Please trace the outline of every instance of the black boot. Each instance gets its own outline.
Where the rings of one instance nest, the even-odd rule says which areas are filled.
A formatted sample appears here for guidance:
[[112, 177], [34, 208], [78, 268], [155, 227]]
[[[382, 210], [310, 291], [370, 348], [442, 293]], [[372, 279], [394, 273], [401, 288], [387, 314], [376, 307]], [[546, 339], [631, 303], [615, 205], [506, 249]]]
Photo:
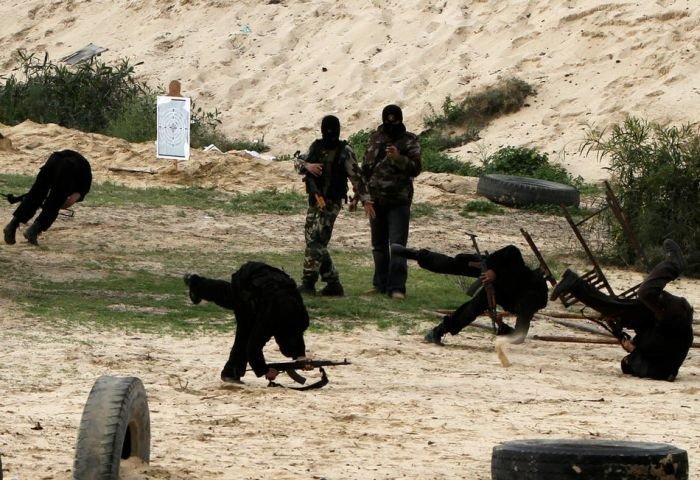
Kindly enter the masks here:
[[38, 236], [42, 233], [42, 228], [39, 223], [35, 221], [30, 227], [25, 230], [23, 234], [26, 240], [30, 243], [38, 246]]
[[447, 329], [443, 321], [424, 336], [425, 341], [429, 343], [433, 343], [437, 345], [443, 345], [442, 338], [447, 332]]
[[302, 294], [304, 294], [314, 296], [316, 295], [315, 282], [314, 282], [307, 280], [302, 280], [301, 284], [298, 288], [298, 291]]
[[321, 290], [320, 294], [323, 296], [331, 296], [340, 297], [344, 296], [344, 289], [339, 281], [333, 281], [335, 282], [330, 282]]
[[579, 276], [568, 268], [564, 273], [561, 279], [554, 288], [550, 296], [550, 300], [554, 301], [558, 299], [561, 295], [570, 290], [579, 278]]
[[195, 274], [191, 273], [185, 273], [183, 277], [183, 281], [189, 288], [189, 297], [193, 304], [199, 304], [202, 300], [200, 296], [196, 294], [193, 290], [193, 283], [199, 276]]
[[16, 236], [15, 238], [16, 231], [20, 223], [14, 216], [11, 221], [5, 226], [3, 230], [4, 236], [4, 240], [6, 244], [12, 245], [16, 243]]
[[404, 257], [411, 260], [418, 260], [418, 250], [406, 247], [402, 245], [398, 244], [391, 244], [390, 248], [391, 254], [397, 256]]

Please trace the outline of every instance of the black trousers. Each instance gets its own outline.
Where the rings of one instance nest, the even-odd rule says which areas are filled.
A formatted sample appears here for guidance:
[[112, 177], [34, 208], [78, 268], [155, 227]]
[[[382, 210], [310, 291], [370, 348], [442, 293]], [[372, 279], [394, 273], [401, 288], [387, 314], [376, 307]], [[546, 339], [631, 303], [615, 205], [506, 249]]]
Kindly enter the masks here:
[[376, 216], [370, 223], [372, 250], [375, 269], [373, 279], [373, 286], [380, 292], [390, 294], [395, 291], [405, 293], [408, 273], [407, 261], [405, 257], [390, 255], [390, 244], [394, 243], [406, 246], [408, 240], [410, 217], [410, 205], [375, 205]]
[[20, 223], [27, 223], [41, 207], [41, 212], [36, 220], [44, 232], [48, 230], [57, 218], [60, 209], [65, 202], [68, 196], [74, 193], [74, 180], [78, 175], [78, 166], [62, 157], [53, 154], [41, 168], [31, 188], [15, 211], [13, 215]]

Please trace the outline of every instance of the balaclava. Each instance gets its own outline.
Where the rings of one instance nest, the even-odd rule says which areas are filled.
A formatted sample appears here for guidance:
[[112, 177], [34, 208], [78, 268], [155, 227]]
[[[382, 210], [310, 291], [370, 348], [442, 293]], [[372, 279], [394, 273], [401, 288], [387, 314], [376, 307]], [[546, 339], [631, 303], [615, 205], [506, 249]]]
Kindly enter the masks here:
[[[406, 131], [405, 125], [402, 123], [403, 117], [401, 108], [393, 104], [385, 106], [382, 112], [383, 130], [392, 140], [395, 140], [402, 136]], [[400, 122], [398, 123], [392, 123], [394, 122]]]
[[321, 124], [322, 141], [323, 147], [329, 149], [334, 148], [338, 145], [340, 136], [340, 122], [338, 118], [332, 115], [328, 115], [323, 118]]

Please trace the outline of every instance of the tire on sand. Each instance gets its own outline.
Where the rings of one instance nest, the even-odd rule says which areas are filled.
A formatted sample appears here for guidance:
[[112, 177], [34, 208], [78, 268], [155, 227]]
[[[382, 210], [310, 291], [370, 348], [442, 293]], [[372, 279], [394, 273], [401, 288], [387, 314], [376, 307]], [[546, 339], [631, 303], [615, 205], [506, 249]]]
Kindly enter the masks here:
[[625, 480], [658, 480], [689, 479], [687, 452], [670, 444], [608, 440], [517, 440], [504, 443], [493, 448], [491, 466], [492, 480]]
[[101, 376], [95, 381], [85, 405], [80, 425], [73, 466], [73, 480], [119, 480], [120, 460], [135, 456], [148, 463], [150, 459], [150, 416], [145, 389], [140, 379], [135, 377]]
[[526, 206], [536, 204], [548, 204], [578, 207], [580, 200], [580, 194], [578, 190], [571, 186], [545, 180], [519, 176], [492, 174], [480, 176], [477, 186], [476, 193], [496, 203], [514, 207]]

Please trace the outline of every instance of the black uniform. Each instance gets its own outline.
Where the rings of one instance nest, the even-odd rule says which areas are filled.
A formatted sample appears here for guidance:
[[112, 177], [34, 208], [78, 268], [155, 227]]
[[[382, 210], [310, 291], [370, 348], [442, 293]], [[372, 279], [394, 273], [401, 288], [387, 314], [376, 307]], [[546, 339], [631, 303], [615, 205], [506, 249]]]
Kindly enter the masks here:
[[692, 326], [693, 310], [685, 298], [675, 296], [663, 290], [667, 283], [677, 278], [682, 270], [678, 261], [666, 260], [657, 265], [638, 288], [638, 299], [628, 299], [612, 297], [602, 293], [569, 270], [561, 280], [562, 287], [555, 288], [554, 294], [558, 295], [564, 292], [569, 292], [580, 301], [616, 323], [619, 327], [633, 330], [636, 336], [631, 340], [636, 349], [622, 359], [621, 366], [623, 373], [655, 379], [673, 381], [686, 357], [694, 339]]
[[295, 282], [285, 272], [261, 262], [247, 262], [240, 269], [233, 273], [230, 282], [192, 275], [186, 278], [190, 288], [190, 296], [196, 304], [202, 299], [213, 302], [222, 307], [233, 310], [236, 318], [236, 334], [229, 358], [221, 373], [222, 378], [239, 379], [244, 376], [247, 362], [258, 377], [265, 375], [268, 369], [263, 353], [264, 346], [273, 336], [284, 356], [295, 358], [305, 355], [304, 331], [309, 327], [309, 316]]
[[56, 219], [60, 209], [72, 193], [80, 193], [78, 202], [82, 201], [90, 190], [92, 179], [92, 174], [90, 165], [86, 158], [79, 153], [72, 150], [63, 150], [52, 153], [37, 175], [34, 183], [12, 216], [21, 223], [27, 223], [41, 207], [41, 212], [34, 221], [41, 227], [41, 231], [47, 231]]
[[[486, 259], [487, 268], [495, 272], [496, 278], [493, 284], [496, 301], [503, 309], [516, 315], [516, 323], [515, 332], [516, 336], [524, 338], [529, 328], [530, 322], [536, 312], [547, 305], [547, 286], [543, 276], [539, 271], [531, 269], [525, 264], [520, 251], [517, 247], [509, 245], [488, 255]], [[459, 254], [453, 257], [420, 249], [417, 258], [419, 266], [433, 272], [477, 278], [481, 275], [481, 269], [469, 265], [470, 262], [480, 262], [481, 258], [473, 254]], [[437, 340], [447, 332], [455, 335], [472, 322], [489, 307], [486, 290], [482, 288], [468, 301], [463, 304], [451, 315], [446, 316], [441, 324], [436, 328]]]

